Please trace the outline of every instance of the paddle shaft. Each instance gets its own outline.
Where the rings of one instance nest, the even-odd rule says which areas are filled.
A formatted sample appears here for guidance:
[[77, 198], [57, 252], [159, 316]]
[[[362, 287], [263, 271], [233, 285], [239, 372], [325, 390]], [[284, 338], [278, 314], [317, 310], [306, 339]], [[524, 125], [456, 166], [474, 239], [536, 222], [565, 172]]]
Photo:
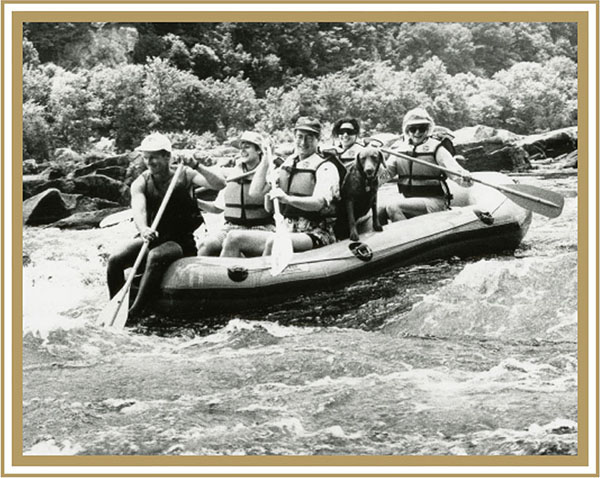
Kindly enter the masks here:
[[[509, 195], [513, 195], [521, 197], [537, 203], [552, 207], [560, 207], [557, 204], [529, 194], [504, 187], [500, 185], [492, 184], [474, 177], [470, 177], [471, 181], [475, 182], [500, 191]], [[464, 178], [465, 176], [460, 173], [441, 166], [394, 151], [388, 149], [382, 148], [381, 151], [401, 158], [410, 161], [429, 167], [440, 170], [446, 173]]]
[[227, 183], [237, 181], [244, 178], [252, 176], [256, 171], [256, 169], [252, 169], [254, 170], [248, 171], [230, 178], [227, 178], [226, 181]]
[[[113, 316], [108, 326], [113, 326], [115, 320], [122, 305], [128, 295], [129, 290], [132, 284], [134, 277], [142, 262], [149, 247], [148, 241], [145, 241], [138, 255], [126, 282], [122, 289], [118, 293], [121, 297]], [[158, 226], [173, 192], [179, 177], [183, 169], [183, 162], [180, 162], [175, 172], [154, 219], [151, 226], [151, 229], [155, 230]]]

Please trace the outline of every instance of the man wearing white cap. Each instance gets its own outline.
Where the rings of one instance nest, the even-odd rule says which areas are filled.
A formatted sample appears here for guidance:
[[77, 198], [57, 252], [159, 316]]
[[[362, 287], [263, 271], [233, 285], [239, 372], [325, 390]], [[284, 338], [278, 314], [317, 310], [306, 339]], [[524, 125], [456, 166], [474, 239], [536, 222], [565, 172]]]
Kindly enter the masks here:
[[[386, 162], [386, 166], [391, 178], [397, 177], [400, 196], [392, 200], [381, 209], [380, 216], [383, 224], [388, 217], [392, 221], [397, 221], [424, 214], [448, 209], [451, 198], [450, 191], [446, 182], [446, 175], [438, 169], [426, 166], [395, 156], [390, 155]], [[459, 173], [463, 176], [451, 178], [462, 186], [467, 187], [471, 186], [470, 173], [459, 165], [450, 152], [444, 147], [440, 141], [430, 136], [435, 126], [433, 120], [427, 111], [422, 108], [416, 108], [407, 112], [403, 121], [403, 138], [392, 145], [390, 149], [445, 168]]]
[[[198, 255], [203, 256], [218, 256], [224, 248], [238, 247], [231, 244], [236, 241], [236, 231], [274, 231], [274, 222], [272, 213], [265, 209], [264, 199], [265, 193], [251, 194], [250, 187], [253, 175], [256, 171], [264, 154], [264, 139], [256, 132], [246, 131], [237, 139], [230, 143], [241, 151], [235, 166], [227, 173], [227, 185], [221, 194], [223, 195], [225, 224], [221, 229], [205, 238], [199, 248]], [[245, 256], [256, 256], [262, 254], [262, 248], [253, 250], [247, 246], [244, 250]]]
[[174, 260], [184, 256], [192, 256], [196, 254], [196, 250], [193, 232], [202, 222], [202, 218], [197, 208], [194, 193], [195, 187], [204, 187], [220, 191], [225, 185], [224, 177], [199, 163], [196, 170], [184, 166], [158, 225], [155, 231], [150, 227], [156, 215], [175, 172], [170, 167], [172, 148], [170, 140], [160, 133], [152, 133], [144, 139], [137, 149], [143, 153], [144, 162], [147, 168], [131, 185], [131, 204], [134, 221], [140, 236], [119, 247], [109, 258], [107, 272], [107, 281], [111, 298], [119, 291], [125, 282], [124, 271], [133, 264], [144, 242], [150, 243], [144, 271], [137, 296], [129, 311], [129, 316], [140, 316], [150, 296], [155, 292], [166, 269]]

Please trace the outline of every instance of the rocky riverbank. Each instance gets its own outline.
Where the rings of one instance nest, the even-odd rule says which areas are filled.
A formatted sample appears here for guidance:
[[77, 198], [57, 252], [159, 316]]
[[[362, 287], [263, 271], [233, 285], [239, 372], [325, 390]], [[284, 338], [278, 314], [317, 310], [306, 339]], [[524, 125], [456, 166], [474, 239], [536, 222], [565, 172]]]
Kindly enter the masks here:
[[[55, 156], [55, 162], [39, 163], [33, 159], [25, 160], [23, 166], [23, 225], [50, 225], [62, 228], [74, 228], [78, 229], [98, 227], [103, 218], [128, 207], [130, 199], [129, 186], [133, 180], [144, 168], [141, 156], [137, 151], [114, 155], [96, 152], [84, 158], [70, 150], [59, 150]], [[577, 169], [577, 126], [571, 127], [536, 135], [522, 136], [506, 131], [483, 126], [474, 126], [452, 132], [453, 140], [461, 164], [470, 171], [501, 171], [515, 173], [534, 172], [544, 174], [566, 173]], [[230, 146], [221, 146], [203, 152], [203, 163], [216, 167], [231, 165], [238, 151]], [[192, 157], [192, 150], [174, 150], [175, 155], [188, 159]], [[283, 156], [291, 152], [292, 145], [282, 145], [278, 153]]]

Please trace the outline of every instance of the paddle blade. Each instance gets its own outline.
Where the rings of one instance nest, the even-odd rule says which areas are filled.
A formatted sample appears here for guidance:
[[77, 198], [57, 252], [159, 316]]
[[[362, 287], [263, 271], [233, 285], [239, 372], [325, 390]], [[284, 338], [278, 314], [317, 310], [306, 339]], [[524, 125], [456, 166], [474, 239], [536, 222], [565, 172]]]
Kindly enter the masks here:
[[564, 197], [557, 193], [531, 185], [517, 184], [502, 184], [502, 191], [509, 199], [519, 206], [550, 218], [558, 217], [561, 213], [564, 205]]
[[291, 261], [293, 254], [293, 246], [291, 238], [287, 231], [277, 231], [273, 245], [271, 259], [271, 274], [275, 276], [279, 275], [287, 266]]
[[108, 227], [124, 222], [129, 221], [133, 219], [133, 212], [130, 208], [126, 210], [121, 211], [109, 215], [100, 221], [99, 226], [100, 228], [104, 228]]
[[117, 293], [106, 307], [100, 313], [97, 320], [97, 324], [101, 326], [118, 328], [121, 329], [124, 327], [128, 317], [129, 297], [129, 292], [130, 288], [124, 288]]

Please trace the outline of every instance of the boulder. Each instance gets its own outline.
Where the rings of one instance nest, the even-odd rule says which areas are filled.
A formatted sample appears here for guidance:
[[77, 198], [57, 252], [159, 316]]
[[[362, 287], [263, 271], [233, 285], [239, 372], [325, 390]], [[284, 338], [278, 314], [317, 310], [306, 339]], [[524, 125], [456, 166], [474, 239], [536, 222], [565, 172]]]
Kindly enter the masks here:
[[523, 171], [531, 168], [527, 153], [524, 149], [513, 144], [491, 143], [482, 142], [472, 145], [456, 145], [457, 154], [464, 156], [465, 160], [459, 160], [459, 163], [465, 168], [471, 171]]
[[455, 146], [462, 145], [470, 145], [482, 142], [496, 144], [504, 144], [515, 141], [524, 137], [506, 130], [480, 125], [462, 128], [452, 133], [454, 137], [453, 142]]
[[565, 128], [540, 134], [532, 135], [520, 139], [517, 144], [522, 147], [532, 156], [544, 158], [554, 158], [566, 153], [570, 153], [578, 149], [577, 136], [577, 126]]
[[90, 163], [85, 166], [75, 169], [72, 173], [73, 178], [92, 174], [101, 170], [106, 170], [112, 168], [118, 167], [119, 171], [123, 171], [123, 178], [129, 165], [134, 158], [137, 157], [137, 154], [121, 154], [123, 155], [110, 156]]
[[45, 187], [48, 182], [47, 178], [40, 174], [33, 175], [24, 175], [22, 178], [23, 195], [23, 199], [27, 199], [32, 197], [46, 189], [49, 187]]
[[96, 174], [107, 176], [114, 179], [121, 181], [125, 179], [127, 172], [127, 168], [119, 166], [110, 166], [105, 168], [101, 168], [96, 171]]
[[94, 197], [116, 202], [123, 205], [129, 204], [130, 200], [130, 194], [129, 187], [122, 182], [106, 176], [98, 174], [93, 174], [75, 178], [70, 181], [73, 185], [72, 189], [67, 192]]
[[23, 202], [23, 225], [38, 225], [49, 224], [66, 217], [70, 215], [69, 211], [66, 204], [63, 199], [59, 190], [54, 189], [48, 189], [35, 196], [28, 199]]
[[118, 207], [116, 208], [111, 208], [98, 210], [94, 211], [78, 212], [67, 217], [52, 223], [52, 226], [63, 229], [84, 229], [97, 228], [102, 220], [106, 217], [123, 209]]
[[35, 159], [26, 159], [24, 160], [23, 161], [23, 174], [26, 175], [30, 175], [39, 173], [40, 171], [39, 165]]
[[23, 177], [23, 197], [26, 199], [48, 189], [58, 189], [61, 193], [76, 194], [80, 194], [115, 202], [122, 205], [127, 205], [130, 201], [130, 194], [129, 187], [122, 182], [103, 175], [94, 174], [71, 179], [63, 178], [48, 180], [40, 175], [35, 176]]
[[70, 212], [72, 213], [87, 212], [110, 208], [122, 208], [123, 206], [116, 202], [98, 198], [90, 197], [79, 194], [73, 194], [63, 193], [62, 197]]

